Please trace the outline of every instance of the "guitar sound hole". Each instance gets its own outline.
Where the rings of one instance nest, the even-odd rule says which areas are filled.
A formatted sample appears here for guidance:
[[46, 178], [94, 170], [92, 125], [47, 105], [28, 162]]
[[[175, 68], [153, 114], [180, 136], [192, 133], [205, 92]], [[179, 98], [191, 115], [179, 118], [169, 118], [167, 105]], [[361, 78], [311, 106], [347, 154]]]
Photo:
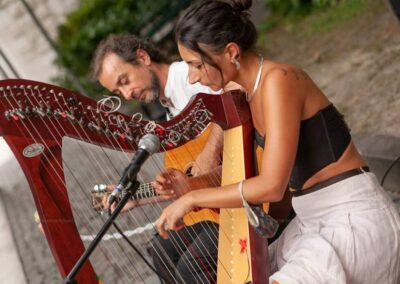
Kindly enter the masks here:
[[185, 172], [185, 173], [188, 177], [192, 177], [193, 176], [191, 172], [192, 168], [192, 166], [191, 166], [187, 168]]

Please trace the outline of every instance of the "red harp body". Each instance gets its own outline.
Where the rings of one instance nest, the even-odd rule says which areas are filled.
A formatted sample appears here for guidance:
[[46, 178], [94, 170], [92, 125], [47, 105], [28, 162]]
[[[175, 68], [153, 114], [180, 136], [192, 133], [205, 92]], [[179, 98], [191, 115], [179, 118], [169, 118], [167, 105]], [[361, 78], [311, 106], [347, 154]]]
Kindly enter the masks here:
[[[112, 105], [99, 103], [91, 99], [57, 86], [28, 80], [15, 79], [0, 81], [0, 135], [4, 137], [18, 161], [28, 181], [47, 241], [61, 276], [65, 277], [85, 250], [82, 234], [78, 225], [80, 216], [74, 213], [71, 195], [72, 190], [91, 191], [84, 188], [69, 189], [64, 178], [67, 170], [74, 176], [79, 175], [68, 165], [63, 157], [63, 142], [66, 137], [100, 147], [131, 153], [136, 150], [139, 139], [148, 132], [159, 136], [162, 151], [168, 151], [184, 146], [199, 135], [212, 122], [219, 124], [225, 131], [222, 184], [236, 183], [255, 174], [253, 143], [253, 131], [250, 111], [242, 93], [238, 91], [232, 91], [219, 96], [203, 94], [198, 94], [180, 114], [168, 122], [145, 121], [136, 115], [131, 117], [113, 110]], [[216, 221], [220, 224], [217, 283], [268, 283], [269, 271], [268, 246], [266, 240], [258, 236], [248, 223], [243, 209], [221, 209]], [[76, 277], [77, 283], [99, 283], [99, 275], [103, 274], [89, 260]], [[85, 225], [90, 227], [90, 220], [85, 220]], [[99, 180], [93, 180], [91, 184], [97, 184]], [[107, 259], [107, 252], [103, 252], [103, 257]], [[117, 269], [113, 273], [123, 273]]]

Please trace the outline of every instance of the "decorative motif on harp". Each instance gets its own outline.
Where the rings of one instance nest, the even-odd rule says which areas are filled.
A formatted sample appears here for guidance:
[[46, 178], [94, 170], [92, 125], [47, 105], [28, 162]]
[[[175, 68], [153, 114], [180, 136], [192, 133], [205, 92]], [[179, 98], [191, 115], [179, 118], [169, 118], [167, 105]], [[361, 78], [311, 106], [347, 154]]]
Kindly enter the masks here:
[[[144, 121], [138, 114], [131, 117], [115, 111], [115, 105], [108, 100], [102, 104], [62, 88], [38, 82], [26, 80], [0, 80], [0, 133], [9, 145], [20, 164], [28, 180], [48, 243], [62, 277], [66, 276], [84, 251], [83, 239], [90, 239], [89, 232], [95, 233], [103, 220], [93, 209], [87, 210], [75, 204], [84, 203], [90, 206], [91, 200], [91, 188], [98, 182], [116, 182], [116, 177], [100, 180], [92, 177], [107, 167], [112, 168], [114, 175], [120, 172], [111, 161], [109, 153], [102, 147], [118, 151], [123, 155], [119, 162], [123, 166], [127, 164], [126, 152], [134, 152], [140, 138], [147, 133], [159, 135], [162, 152], [184, 147], [202, 133], [211, 121], [219, 124], [225, 131], [223, 174], [222, 183], [227, 184], [237, 182], [254, 174], [252, 129], [251, 116], [245, 100], [238, 90], [218, 96], [198, 94], [181, 114], [167, 122]], [[211, 219], [220, 223], [218, 267], [218, 283], [267, 283], [269, 273], [266, 241], [258, 236], [248, 224], [243, 209], [222, 209], [219, 216], [215, 211]], [[143, 281], [152, 273], [144, 265], [131, 260], [137, 256], [118, 241], [110, 242], [99, 248], [99, 253], [88, 261], [75, 279], [80, 283], [98, 283], [98, 276], [103, 275], [105, 283], [117, 283], [116, 276], [123, 282]], [[151, 215], [156, 218], [161, 209], [160, 204], [147, 208], [137, 208], [135, 213], [121, 219], [127, 229], [141, 227], [131, 235], [152, 229]], [[63, 154], [66, 137], [70, 137], [79, 147], [83, 144], [89, 148], [97, 144], [106, 157], [102, 162], [89, 149], [80, 154], [75, 152]], [[75, 172], [73, 167], [67, 163], [67, 159], [75, 159], [82, 165], [87, 156], [95, 159], [84, 167], [87, 171]], [[78, 180], [79, 175], [87, 174], [91, 184], [83, 186]], [[110, 248], [117, 252], [117, 261], [104, 262], [116, 252], [109, 252]], [[67, 173], [72, 176], [73, 186], [67, 186], [65, 178]], [[190, 215], [184, 222], [189, 225], [196, 217]], [[78, 195], [76, 187], [83, 187]], [[110, 234], [107, 239], [118, 239]], [[122, 258], [127, 262], [122, 266]]]
[[111, 107], [106, 105], [107, 100], [100, 104], [95, 104], [86, 98], [82, 101], [78, 95], [50, 85], [44, 86], [28, 82], [22, 85], [20, 80], [14, 84], [0, 87], [0, 95], [4, 103], [4, 116], [9, 121], [32, 120], [43, 121], [43, 119], [55, 119], [61, 122], [67, 130], [66, 136], [75, 136], [80, 139], [90, 139], [83, 135], [86, 130], [90, 137], [93, 133], [107, 137], [113, 143], [121, 143], [124, 148], [132, 150], [136, 147], [128, 144], [137, 144], [138, 140], [146, 133], [154, 133], [160, 137], [161, 147], [165, 151], [181, 145], [191, 140], [204, 130], [211, 121], [212, 114], [206, 109], [203, 100], [199, 99], [183, 119], [173, 124], [160, 124], [153, 121], [144, 121], [137, 113], [130, 118], [113, 110], [113, 103]]

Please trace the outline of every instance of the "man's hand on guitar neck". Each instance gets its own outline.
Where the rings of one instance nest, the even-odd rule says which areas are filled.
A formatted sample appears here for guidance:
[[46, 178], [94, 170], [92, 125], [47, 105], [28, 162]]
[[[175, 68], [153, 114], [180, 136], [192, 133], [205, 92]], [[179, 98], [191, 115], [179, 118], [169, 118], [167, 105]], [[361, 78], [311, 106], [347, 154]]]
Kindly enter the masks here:
[[173, 168], [167, 168], [162, 171], [156, 178], [152, 185], [155, 189], [158, 195], [166, 199], [176, 198], [181, 196], [190, 191], [191, 189], [189, 181], [189, 177], [181, 171]]
[[[108, 210], [109, 208], [109, 201], [110, 195], [113, 190], [115, 186], [113, 185], [107, 185], [106, 187], [107, 193], [104, 194], [102, 198], [102, 204], [103, 210]], [[121, 213], [124, 213], [132, 209], [137, 206], [138, 206], [138, 201], [136, 200], [129, 200], [123, 208], [122, 207]], [[111, 207], [111, 211], [112, 213], [115, 209], [118, 203], [114, 202]]]
[[[156, 196], [153, 189], [148, 188], [146, 183], [143, 189], [138, 191], [135, 199], [130, 199], [121, 211], [122, 214], [134, 208], [145, 204], [161, 202], [170, 199], [166, 197], [160, 196]], [[92, 192], [92, 205], [96, 211], [107, 211], [109, 207], [109, 200], [111, 192], [114, 190], [115, 185], [106, 185], [100, 184], [95, 186]], [[117, 203], [113, 203], [111, 207], [111, 213], [116, 209]]]
[[176, 199], [190, 191], [206, 187], [216, 186], [220, 185], [222, 167], [218, 166], [211, 171], [204, 175], [196, 177], [188, 177], [186, 174], [179, 170], [171, 168], [164, 169], [156, 178], [152, 184], [156, 191], [158, 195], [159, 195], [166, 199], [170, 199], [172, 198]]

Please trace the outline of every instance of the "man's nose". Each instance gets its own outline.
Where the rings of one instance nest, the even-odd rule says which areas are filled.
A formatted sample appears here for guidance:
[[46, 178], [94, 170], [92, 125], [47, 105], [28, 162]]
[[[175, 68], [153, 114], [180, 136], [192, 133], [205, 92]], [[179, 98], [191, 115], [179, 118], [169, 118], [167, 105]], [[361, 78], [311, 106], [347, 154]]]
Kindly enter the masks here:
[[130, 93], [128, 89], [129, 88], [124, 87], [126, 88], [121, 88], [120, 92], [121, 92], [122, 97], [126, 100], [130, 100], [131, 98]]

